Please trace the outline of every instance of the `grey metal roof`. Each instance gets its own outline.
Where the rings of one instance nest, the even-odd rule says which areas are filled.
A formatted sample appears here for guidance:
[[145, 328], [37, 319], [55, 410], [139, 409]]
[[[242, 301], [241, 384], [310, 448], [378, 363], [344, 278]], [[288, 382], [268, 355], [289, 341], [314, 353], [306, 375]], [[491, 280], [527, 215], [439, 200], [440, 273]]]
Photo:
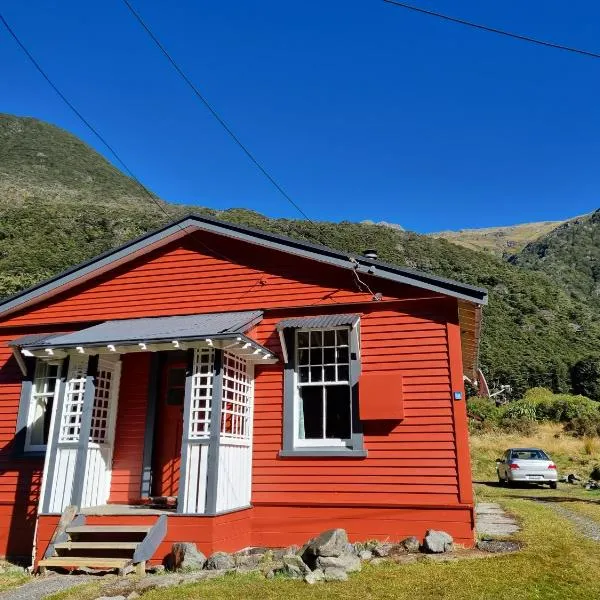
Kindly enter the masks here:
[[8, 346], [16, 346], [20, 347], [38, 345], [42, 345], [48, 340], [53, 338], [58, 335], [63, 335], [62, 333], [58, 334], [56, 332], [52, 333], [32, 334], [25, 335], [14, 340], [8, 343]]
[[217, 219], [191, 214], [129, 242], [118, 248], [104, 253], [89, 261], [80, 264], [60, 274], [7, 298], [0, 303], [0, 315], [20, 309], [49, 295], [85, 281], [138, 253], [167, 241], [169, 237], [198, 229], [230, 237], [253, 244], [285, 252], [362, 273], [368, 273], [374, 277], [414, 286], [479, 304], [487, 304], [487, 290], [467, 284], [400, 266], [374, 260], [358, 255], [252, 228], [221, 221]]
[[35, 348], [51, 347], [56, 348], [70, 348], [81, 346], [151, 342], [207, 338], [233, 337], [237, 334], [243, 334], [262, 319], [263, 311], [245, 311], [243, 312], [197, 314], [192, 315], [151, 318], [143, 318], [109, 321], [72, 333], [54, 335], [41, 340], [17, 344], [18, 339], [12, 343], [22, 347]]
[[277, 329], [292, 328], [325, 328], [345, 326], [349, 326], [353, 325], [360, 319], [360, 315], [356, 314], [333, 314], [326, 315], [286, 319], [277, 323]]

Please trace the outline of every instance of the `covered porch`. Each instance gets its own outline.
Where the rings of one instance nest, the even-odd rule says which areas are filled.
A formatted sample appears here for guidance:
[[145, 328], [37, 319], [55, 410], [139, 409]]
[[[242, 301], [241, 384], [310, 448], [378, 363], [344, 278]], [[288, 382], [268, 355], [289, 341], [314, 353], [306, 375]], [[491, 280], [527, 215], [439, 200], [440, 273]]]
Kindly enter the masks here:
[[[38, 514], [43, 515], [62, 514], [69, 505], [93, 519], [101, 516], [156, 517], [162, 514], [214, 516], [246, 508], [250, 505], [252, 460], [253, 391], [254, 365], [276, 362], [276, 357], [250, 337], [253, 327], [263, 318], [260, 311], [180, 316], [109, 321], [73, 333], [33, 336], [12, 343], [22, 359], [53, 366], [57, 382], [53, 397]], [[123, 493], [112, 463], [128, 464], [128, 491]], [[137, 458], [126, 462], [128, 452]]]

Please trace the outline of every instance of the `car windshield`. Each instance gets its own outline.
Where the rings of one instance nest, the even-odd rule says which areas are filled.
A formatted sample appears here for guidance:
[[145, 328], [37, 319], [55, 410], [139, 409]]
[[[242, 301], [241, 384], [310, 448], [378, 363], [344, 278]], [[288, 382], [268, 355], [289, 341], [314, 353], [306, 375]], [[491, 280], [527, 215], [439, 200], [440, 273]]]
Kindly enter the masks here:
[[547, 455], [543, 451], [536, 449], [521, 449], [519, 450], [513, 450], [511, 454], [511, 459], [532, 460], [549, 460]]

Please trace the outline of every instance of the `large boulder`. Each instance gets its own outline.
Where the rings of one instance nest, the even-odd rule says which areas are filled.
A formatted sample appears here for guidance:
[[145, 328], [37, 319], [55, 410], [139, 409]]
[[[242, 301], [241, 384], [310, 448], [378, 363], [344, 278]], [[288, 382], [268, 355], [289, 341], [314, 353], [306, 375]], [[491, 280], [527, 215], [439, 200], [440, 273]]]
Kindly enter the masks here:
[[225, 552], [214, 552], [208, 559], [206, 562], [205, 568], [211, 570], [224, 570], [233, 569], [235, 566], [235, 560], [233, 556]]
[[433, 553], [441, 553], [453, 551], [453, 538], [447, 533], [443, 531], [428, 530], [424, 540], [424, 548], [426, 552]]
[[170, 567], [172, 569], [200, 570], [204, 568], [207, 560], [205, 555], [200, 551], [199, 551], [194, 543], [188, 542], [179, 542], [172, 545]]
[[302, 579], [311, 572], [311, 570], [302, 559], [299, 555], [287, 555], [282, 558], [283, 566], [280, 572], [285, 575], [292, 578]]
[[330, 568], [335, 568], [342, 569], [347, 572], [355, 572], [361, 570], [361, 562], [359, 558], [352, 554], [347, 553], [337, 557], [317, 557], [317, 566], [323, 570]]
[[344, 529], [332, 529], [324, 532], [310, 541], [298, 552], [306, 564], [313, 570], [316, 568], [316, 559], [319, 557], [328, 557], [326, 556], [338, 557], [348, 552], [349, 544], [347, 533]]

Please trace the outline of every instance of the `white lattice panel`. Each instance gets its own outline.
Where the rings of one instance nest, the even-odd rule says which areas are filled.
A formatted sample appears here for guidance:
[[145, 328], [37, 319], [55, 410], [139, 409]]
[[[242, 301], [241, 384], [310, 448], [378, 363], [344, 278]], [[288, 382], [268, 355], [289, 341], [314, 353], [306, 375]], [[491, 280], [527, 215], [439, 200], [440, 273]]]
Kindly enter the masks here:
[[68, 371], [66, 388], [59, 435], [59, 443], [72, 442], [77, 442], [79, 439], [87, 369], [88, 360], [88, 356], [73, 356], [70, 361]]
[[210, 425], [213, 384], [214, 352], [213, 348], [200, 348], [195, 350], [194, 355], [193, 371], [189, 437], [192, 439], [199, 439], [208, 438], [210, 433]]
[[114, 375], [114, 368], [108, 368], [99, 368], [96, 379], [96, 385], [90, 433], [90, 441], [95, 443], [102, 444], [106, 442], [107, 438], [110, 421], [112, 391]]
[[226, 438], [249, 441], [251, 436], [251, 414], [252, 406], [251, 381], [248, 375], [248, 366], [245, 360], [228, 352], [223, 352], [223, 393], [221, 411], [221, 436]]

